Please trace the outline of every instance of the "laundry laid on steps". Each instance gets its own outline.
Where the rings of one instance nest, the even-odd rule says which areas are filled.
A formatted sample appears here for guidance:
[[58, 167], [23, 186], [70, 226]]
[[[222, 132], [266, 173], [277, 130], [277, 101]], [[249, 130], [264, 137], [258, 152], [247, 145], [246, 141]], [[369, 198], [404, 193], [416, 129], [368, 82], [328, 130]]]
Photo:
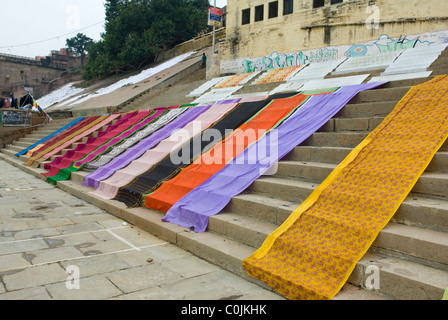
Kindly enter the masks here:
[[179, 112], [179, 114], [174, 115], [172, 119], [163, 125], [156, 131], [148, 137], [139, 142], [138, 144], [128, 149], [121, 155], [115, 158], [111, 162], [84, 178], [84, 185], [94, 186], [97, 187], [100, 181], [105, 179], [112, 175], [116, 171], [123, 168], [139, 157], [149, 149], [153, 148], [164, 139], [180, 128], [181, 128], [198, 117], [199, 115], [207, 110], [210, 106], [198, 106], [194, 107], [187, 107], [170, 110], [170, 112]]
[[123, 138], [118, 141], [112, 141], [113, 145], [96, 158], [86, 164], [81, 168], [86, 171], [94, 171], [111, 161], [114, 158], [125, 151], [128, 148], [132, 146], [153, 132], [158, 128], [159, 124], [152, 125], [154, 122], [159, 121], [159, 117], [160, 117], [166, 113], [170, 113], [170, 109], [171, 110], [175, 108], [156, 108], [150, 115], [127, 132], [125, 134]]
[[437, 151], [448, 138], [448, 76], [438, 76], [428, 82], [412, 87], [394, 109], [377, 128], [373, 130], [363, 142], [359, 144], [313, 193], [301, 204], [279, 228], [269, 235], [262, 246], [252, 255], [243, 261], [243, 267], [249, 275], [266, 283], [289, 299], [332, 299], [346, 282], [358, 262], [367, 251], [379, 233], [390, 220], [426, 168]]
[[177, 146], [180, 145], [181, 151], [184, 148], [183, 143], [186, 139], [193, 139], [223, 117], [234, 108], [237, 106], [235, 102], [230, 104], [223, 104], [211, 106], [207, 111], [178, 131], [176, 131], [169, 137], [162, 141], [154, 148], [149, 150], [139, 158], [135, 160], [128, 166], [115, 172], [112, 176], [105, 180], [101, 181], [97, 190], [91, 193], [99, 197], [107, 199], [115, 197], [119, 188], [128, 184], [135, 178], [148, 170], [168, 156], [174, 153], [178, 156]]
[[[196, 232], [203, 232], [207, 229], [209, 217], [218, 214], [230, 201], [232, 197], [241, 193], [257, 179], [269, 170], [276, 162], [309, 137], [326, 123], [352, 99], [358, 92], [375, 88], [384, 83], [354, 85], [340, 88], [335, 92], [317, 93], [309, 99], [279, 126], [255, 143], [251, 145], [242, 153], [233, 159], [224, 167], [203, 183], [189, 192], [175, 203], [167, 212], [163, 220], [169, 222], [192, 229]], [[146, 207], [151, 208], [151, 195], [147, 195], [144, 203]]]
[[39, 164], [36, 160], [44, 157], [48, 153], [75, 137], [81, 134], [105, 119], [108, 116], [92, 116], [94, 117], [89, 117], [79, 123], [79, 125], [64, 136], [58, 137], [53, 141], [47, 145], [47, 144], [42, 148], [36, 151], [31, 157], [25, 164], [25, 165], [30, 167], [37, 168]]
[[44, 174], [49, 182], [56, 183], [56, 181], [61, 181], [69, 179], [72, 172], [77, 171], [82, 168], [82, 166], [108, 150], [114, 145], [136, 132], [136, 131], [143, 126], [136, 128], [138, 124], [148, 123], [152, 121], [149, 117], [157, 111], [153, 111], [146, 110], [136, 113], [131, 113], [124, 116], [114, 125], [109, 127], [104, 131], [100, 133], [98, 138], [89, 138], [86, 144], [80, 144], [74, 149], [66, 153], [63, 157], [59, 157], [49, 164], [45, 164], [45, 169], [50, 170], [49, 172]]
[[50, 171], [42, 174], [47, 177], [50, 176], [55, 176], [60, 169], [70, 166], [73, 162], [73, 161], [81, 158], [93, 151], [101, 145], [108, 141], [112, 137], [120, 133], [115, 130], [122, 128], [120, 127], [127, 122], [130, 124], [128, 120], [135, 116], [138, 113], [127, 113], [122, 117], [113, 125], [109, 125], [105, 130], [98, 132], [97, 137], [88, 137], [86, 143], [78, 143], [75, 148], [69, 150], [62, 155], [57, 157], [52, 161], [48, 163], [45, 163], [44, 168]]
[[246, 149], [250, 144], [254, 143], [264, 136], [267, 132], [275, 128], [288, 117], [310, 97], [302, 94], [297, 94], [292, 97], [272, 100], [260, 111], [254, 116], [239, 127], [220, 143], [186, 168], [181, 171], [177, 176], [165, 182], [156, 190], [147, 196], [146, 205], [151, 208], [165, 212], [180, 199], [224, 167], [228, 162]]
[[114, 199], [121, 201], [130, 206], [134, 206], [141, 202], [143, 194], [148, 192], [160, 186], [163, 182], [172, 178], [185, 167], [189, 165], [195, 160], [200, 157], [203, 152], [220, 143], [229, 133], [236, 129], [266, 106], [269, 101], [252, 102], [240, 104], [228, 114], [220, 121], [210, 128], [213, 133], [213, 141], [209, 141], [209, 138], [204, 139], [202, 135], [190, 141], [188, 147], [180, 149], [180, 156], [184, 161], [175, 162], [172, 157], [168, 157], [146, 172], [138, 177], [130, 184], [124, 187], [121, 187]]

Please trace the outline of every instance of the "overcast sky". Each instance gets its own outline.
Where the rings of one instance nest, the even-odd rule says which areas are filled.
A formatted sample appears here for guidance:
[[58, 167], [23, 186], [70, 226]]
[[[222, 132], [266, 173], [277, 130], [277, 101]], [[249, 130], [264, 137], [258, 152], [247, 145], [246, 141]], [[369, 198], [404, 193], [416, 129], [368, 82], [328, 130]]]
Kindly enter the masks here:
[[[0, 27], [0, 53], [4, 53], [28, 57], [45, 56], [49, 54], [51, 50], [58, 50], [65, 47], [65, 41], [80, 32], [85, 34], [96, 41], [100, 39], [100, 35], [104, 30], [104, 21], [105, 15], [104, 0], [0, 0], [1, 22]], [[227, 0], [216, 0], [216, 7], [222, 7], [227, 4]], [[210, 0], [212, 6], [215, 0]]]

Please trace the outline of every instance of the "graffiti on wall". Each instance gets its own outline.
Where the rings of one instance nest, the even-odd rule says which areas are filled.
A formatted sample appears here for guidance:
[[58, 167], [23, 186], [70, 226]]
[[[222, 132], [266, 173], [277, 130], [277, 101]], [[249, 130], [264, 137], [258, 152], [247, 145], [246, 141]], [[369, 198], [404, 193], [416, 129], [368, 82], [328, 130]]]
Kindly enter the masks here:
[[448, 43], [448, 31], [438, 31], [415, 36], [403, 36], [396, 38], [391, 38], [385, 34], [381, 35], [377, 40], [361, 44], [357, 44], [332, 48], [325, 48], [317, 50], [303, 51], [286, 54], [281, 54], [274, 52], [267, 56], [254, 59], [243, 59], [242, 66], [245, 72], [263, 71], [272, 69], [302, 65], [310, 63], [315, 63], [339, 59], [346, 57], [355, 57], [378, 53], [384, 53], [394, 51], [407, 49], [422, 46], [428, 46], [437, 43]]
[[274, 51], [271, 55], [253, 60], [244, 60], [243, 65], [245, 72], [263, 71], [272, 69], [304, 65], [304, 64], [334, 60], [338, 59], [338, 49], [323, 48], [318, 50], [306, 52], [301, 51], [301, 52], [289, 54], [280, 54]]

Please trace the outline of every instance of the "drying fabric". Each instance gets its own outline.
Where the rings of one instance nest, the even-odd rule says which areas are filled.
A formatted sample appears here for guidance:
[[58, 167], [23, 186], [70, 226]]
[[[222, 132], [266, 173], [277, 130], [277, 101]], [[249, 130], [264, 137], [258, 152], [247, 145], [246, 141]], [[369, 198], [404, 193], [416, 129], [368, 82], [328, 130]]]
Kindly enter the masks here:
[[229, 113], [220, 121], [214, 125], [208, 130], [203, 135], [189, 141], [188, 145], [175, 154], [179, 154], [182, 161], [178, 161], [170, 156], [166, 158], [148, 171], [138, 177], [130, 184], [124, 187], [121, 187], [115, 199], [123, 202], [130, 207], [139, 205], [142, 199], [142, 195], [156, 189], [165, 181], [173, 177], [185, 167], [189, 165], [203, 153], [210, 150], [215, 145], [220, 143], [228, 135], [261, 110], [266, 107], [270, 100], [240, 104]]
[[85, 137], [86, 137], [95, 132], [100, 130], [103, 126], [108, 126], [114, 120], [121, 116], [121, 114], [116, 113], [118, 114], [106, 115], [99, 118], [101, 119], [102, 117], [102, 121], [100, 121], [91, 127], [80, 134], [74, 137], [70, 140], [66, 142], [49, 152], [45, 154], [43, 158], [46, 159], [50, 158], [53, 155], [57, 154], [68, 147]]
[[327, 178], [291, 215], [281, 226], [267, 237], [263, 245], [251, 256], [243, 261], [243, 266], [248, 274], [268, 284], [289, 299], [332, 299], [344, 285], [357, 263], [367, 251], [381, 230], [389, 221], [413, 187], [437, 151], [448, 137], [448, 75], [437, 77], [423, 84], [412, 87], [394, 109], [375, 130], [346, 157]]
[[[89, 137], [85, 143], [78, 143], [74, 149], [69, 150], [63, 155], [57, 157], [52, 161], [44, 165], [45, 170], [55, 171], [51, 169], [59, 168], [63, 168], [71, 164], [75, 160], [81, 158], [86, 154], [93, 151], [100, 145], [108, 141], [110, 137], [119, 134], [121, 126], [125, 123], [137, 113], [128, 113], [122, 117], [113, 125], [108, 126], [105, 131], [98, 132], [97, 137]], [[45, 176], [52, 176], [52, 174], [46, 173]], [[67, 164], [64, 167], [64, 163], [69, 163]]]
[[[47, 137], [43, 138], [37, 142], [33, 144], [19, 152], [15, 154], [16, 157], [20, 157], [20, 156], [25, 154], [29, 151], [33, 150], [35, 151], [39, 149], [41, 149], [39, 148], [45, 144], [43, 143], [47, 141], [51, 138], [68, 129], [79, 122], [84, 119], [84, 117], [80, 117], [61, 128], [48, 135]], [[35, 150], [33, 149], [38, 148]]]
[[83, 164], [104, 152], [113, 145], [132, 134], [133, 130], [132, 129], [136, 124], [141, 123], [154, 112], [145, 110], [145, 111], [127, 115], [121, 119], [113, 126], [114, 128], [106, 133], [97, 138], [89, 138], [86, 144], [79, 144], [76, 148], [66, 152], [65, 156], [58, 157], [51, 163], [45, 165], [45, 169], [50, 170], [46, 173], [41, 174], [47, 177], [47, 181], [55, 184], [57, 181], [61, 181], [69, 179], [72, 172], [79, 170], [82, 166], [76, 167], [73, 164], [79, 160], [83, 161]]
[[179, 144], [183, 145], [183, 142], [188, 140], [193, 139], [233, 109], [238, 104], [219, 104], [213, 106], [193, 121], [180, 130], [175, 132], [169, 137], [162, 141], [154, 148], [149, 150], [139, 158], [135, 160], [128, 166], [115, 172], [112, 176], [105, 180], [101, 181], [97, 190], [91, 194], [106, 199], [110, 199], [116, 196], [119, 187], [124, 186], [133, 181], [133, 179], [149, 170], [155, 165], [180, 147]]
[[[250, 146], [209, 179], [177, 201], [168, 211], [164, 220], [188, 228], [193, 228], [195, 232], [204, 232], [208, 225], [209, 217], [218, 213], [229, 203], [233, 196], [240, 194], [258, 178], [270, 169], [272, 165], [309, 137], [326, 123], [352, 99], [359, 91], [374, 88], [381, 84], [372, 84], [370, 85], [359, 85], [343, 87], [336, 92], [313, 96], [279, 126], [254, 144]], [[145, 206], [150, 198], [146, 196]]]
[[153, 113], [143, 121], [134, 126], [128, 133], [127, 131], [125, 138], [119, 141], [110, 148], [107, 149], [102, 155], [86, 164], [82, 167], [86, 171], [94, 171], [111, 161], [114, 158], [139, 141], [156, 130], [157, 126], [148, 126], [157, 120], [170, 110], [175, 108], [170, 107], [168, 108], [160, 108], [154, 109]]
[[[187, 107], [170, 110], [170, 114], [164, 116], [157, 122], [159, 125], [156, 131], [132, 147], [128, 149], [121, 155], [115, 158], [111, 162], [85, 177], [83, 184], [93, 187], [98, 188], [99, 182], [111, 176], [114, 172], [123, 168], [139, 157], [148, 150], [156, 146], [159, 142], [167, 137], [176, 130], [184, 126], [209, 108], [209, 106], [203, 106], [199, 107]], [[163, 117], [167, 117], [167, 119], [162, 119]]]
[[94, 116], [92, 117], [88, 117], [83, 119], [72, 127], [64, 131], [57, 135], [56, 135], [44, 142], [42, 147], [40, 148], [32, 148], [34, 149], [28, 151], [26, 155], [30, 157], [32, 157], [38, 154], [38, 150], [42, 151], [47, 148], [48, 148], [52, 145], [62, 140], [68, 136], [78, 131], [83, 129], [86, 125], [93, 121], [95, 121], [98, 117], [99, 116]]
[[279, 82], [285, 81], [288, 77], [292, 76], [303, 67], [301, 66], [292, 66], [290, 67], [278, 68], [270, 70], [265, 74], [263, 75], [258, 79], [256, 81], [257, 84]]
[[253, 77], [256, 73], [255, 72], [251, 73], [246, 73], [234, 75], [227, 78], [223, 80], [216, 85], [215, 84], [214, 89], [219, 89], [223, 88], [234, 87], [242, 84], [246, 82], [248, 82], [243, 80], [247, 80]]
[[69, 141], [74, 137], [78, 136], [89, 129], [102, 121], [108, 117], [106, 116], [94, 116], [88, 118], [85, 122], [81, 121], [79, 126], [72, 130], [63, 137], [57, 137], [57, 141], [55, 141], [48, 146], [46, 145], [41, 149], [38, 150], [36, 155], [32, 154], [34, 155], [25, 163], [26, 166], [30, 166], [34, 168], [38, 168], [39, 162], [35, 160], [37, 160], [43, 157], [48, 153], [62, 145], [68, 141]]
[[263, 109], [256, 115], [237, 129], [223, 141], [201, 157], [200, 161], [196, 161], [191, 165], [183, 170], [174, 178], [166, 182], [154, 192], [146, 197], [145, 202], [146, 206], [157, 210], [165, 212], [180, 199], [220, 170], [233, 158], [244, 151], [248, 146], [261, 138], [269, 131], [277, 126], [294, 112], [309, 96], [298, 94], [289, 98], [279, 99], [274, 99]]

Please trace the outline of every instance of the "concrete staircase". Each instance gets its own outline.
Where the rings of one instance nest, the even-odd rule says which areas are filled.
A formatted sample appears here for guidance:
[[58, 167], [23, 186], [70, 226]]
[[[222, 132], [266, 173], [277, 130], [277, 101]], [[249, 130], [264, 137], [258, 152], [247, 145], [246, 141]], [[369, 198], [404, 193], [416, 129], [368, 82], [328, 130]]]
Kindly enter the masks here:
[[[87, 172], [73, 172], [71, 180], [58, 182], [58, 187], [138, 226], [155, 235], [262, 286], [268, 288], [263, 283], [248, 276], [242, 267], [242, 261], [260, 247], [267, 235], [276, 229], [311, 193], [351, 151], [357, 145], [380, 123], [412, 86], [430, 79], [414, 79], [390, 82], [376, 89], [359, 93], [332, 119], [308, 139], [279, 161], [277, 174], [259, 178], [243, 193], [234, 197], [226, 208], [219, 214], [210, 218], [209, 229], [203, 233], [195, 233], [185, 228], [161, 221], [163, 213], [142, 207], [129, 209], [118, 201], [99, 199], [89, 193], [93, 188], [82, 187], [82, 181]], [[448, 143], [445, 143], [435, 156], [433, 160], [391, 221], [380, 233], [373, 245], [357, 265], [346, 285], [334, 299], [421, 299], [440, 300], [448, 283]], [[23, 166], [26, 156], [17, 159], [14, 154], [56, 128], [56, 123], [43, 128], [1, 150], [1, 158], [41, 178], [44, 171], [42, 162], [40, 168], [34, 169]], [[378, 272], [379, 286], [369, 290], [368, 281], [373, 272]], [[436, 66], [444, 66], [444, 61]]]
[[207, 81], [205, 78], [205, 69], [198, 69], [190, 74], [186, 80], [171, 84], [164, 84], [156, 86], [136, 97], [128, 102], [119, 109], [120, 112], [127, 112], [133, 110], [138, 110], [159, 107], [164, 107], [187, 104], [191, 103], [195, 99], [186, 97], [189, 93]]

